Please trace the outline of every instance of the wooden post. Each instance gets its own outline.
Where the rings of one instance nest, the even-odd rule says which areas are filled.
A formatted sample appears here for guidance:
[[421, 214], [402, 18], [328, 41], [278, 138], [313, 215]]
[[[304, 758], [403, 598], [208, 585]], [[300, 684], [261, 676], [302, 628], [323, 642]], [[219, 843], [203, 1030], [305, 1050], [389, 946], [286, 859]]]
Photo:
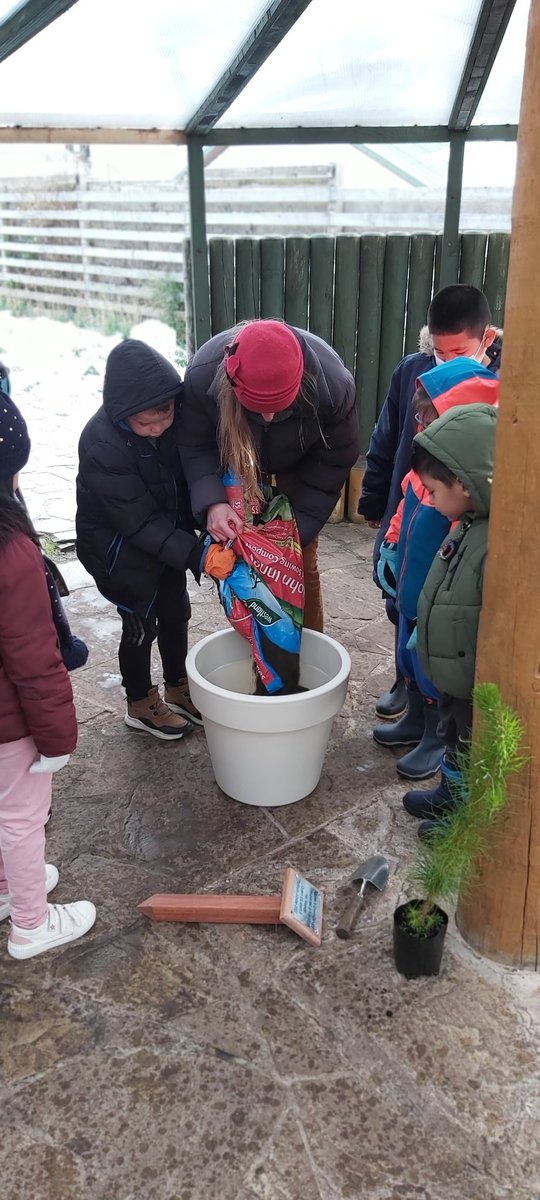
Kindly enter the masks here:
[[310, 287], [309, 310], [309, 330], [332, 345], [335, 239], [325, 235], [313, 235], [310, 240]]
[[502, 325], [505, 307], [510, 243], [510, 235], [506, 233], [489, 233], [488, 241], [483, 289], [487, 297], [490, 305], [493, 324], [497, 326]]
[[234, 243], [232, 238], [222, 237], [218, 237], [209, 239], [210, 312], [211, 316], [211, 336], [235, 326], [234, 287]]
[[458, 925], [466, 940], [483, 954], [514, 966], [537, 967], [540, 926], [540, 540], [538, 534], [538, 504], [540, 493], [540, 412], [538, 371], [534, 353], [540, 316], [540, 208], [537, 201], [540, 187], [540, 0], [531, 0], [518, 147], [517, 175], [514, 195], [511, 250], [506, 309], [502, 381], [487, 563], [477, 662], [477, 680], [497, 683], [504, 700], [516, 709], [525, 725], [527, 746], [532, 757], [527, 768], [509, 781], [509, 815], [491, 847], [489, 858], [480, 864], [477, 883], [458, 905]]
[[461, 234], [460, 272], [459, 283], [477, 287], [483, 291], [486, 252], [488, 237], [486, 233], [465, 232]]
[[377, 417], [382, 409], [393, 372], [403, 354], [410, 238], [408, 234], [395, 233], [387, 236], [385, 253], [381, 324], [378, 388]]

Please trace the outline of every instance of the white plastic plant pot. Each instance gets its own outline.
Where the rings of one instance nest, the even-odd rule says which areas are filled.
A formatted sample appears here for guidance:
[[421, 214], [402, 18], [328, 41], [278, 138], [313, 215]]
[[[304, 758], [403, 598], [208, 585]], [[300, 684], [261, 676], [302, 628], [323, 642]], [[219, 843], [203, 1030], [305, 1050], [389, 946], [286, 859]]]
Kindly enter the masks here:
[[255, 696], [253, 662], [248, 642], [231, 629], [215, 633], [203, 639], [190, 650], [186, 663], [192, 701], [202, 714], [211, 761], [217, 783], [227, 795], [245, 804], [269, 807], [288, 805], [309, 795], [319, 782], [333, 721], [342, 708], [346, 696], [351, 667], [350, 655], [338, 642], [323, 634], [309, 630], [303, 631], [300, 661], [300, 682], [308, 691], [289, 696]]

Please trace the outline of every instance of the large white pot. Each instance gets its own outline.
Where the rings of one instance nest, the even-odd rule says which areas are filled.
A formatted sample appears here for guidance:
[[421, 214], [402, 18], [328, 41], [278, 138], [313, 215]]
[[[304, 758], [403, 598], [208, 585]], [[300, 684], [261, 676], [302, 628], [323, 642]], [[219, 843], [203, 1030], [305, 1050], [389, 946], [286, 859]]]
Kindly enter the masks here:
[[310, 794], [319, 782], [333, 720], [344, 704], [351, 667], [350, 655], [339, 643], [323, 634], [309, 630], [303, 631], [300, 662], [300, 681], [309, 691], [290, 696], [270, 697], [253, 695], [254, 680], [251, 650], [246, 640], [231, 629], [212, 634], [195, 645], [188, 654], [186, 665], [192, 700], [202, 714], [209, 751], [216, 780], [221, 789], [232, 798], [250, 805], [274, 807], [293, 803]]

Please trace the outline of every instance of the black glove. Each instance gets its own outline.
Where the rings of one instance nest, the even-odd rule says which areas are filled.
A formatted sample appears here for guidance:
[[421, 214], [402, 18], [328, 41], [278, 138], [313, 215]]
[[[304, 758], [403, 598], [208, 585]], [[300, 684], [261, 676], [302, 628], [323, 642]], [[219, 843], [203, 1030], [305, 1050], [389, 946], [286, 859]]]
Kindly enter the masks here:
[[140, 646], [144, 640], [146, 632], [144, 622], [135, 612], [121, 612], [123, 632], [122, 635], [127, 645]]

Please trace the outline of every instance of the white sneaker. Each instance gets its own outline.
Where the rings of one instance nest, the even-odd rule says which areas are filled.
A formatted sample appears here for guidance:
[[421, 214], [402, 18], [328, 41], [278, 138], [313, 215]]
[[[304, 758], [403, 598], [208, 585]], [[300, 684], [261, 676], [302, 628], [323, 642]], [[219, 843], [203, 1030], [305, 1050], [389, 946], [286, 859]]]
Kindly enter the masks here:
[[16, 959], [26, 959], [78, 939], [91, 929], [96, 919], [96, 909], [93, 903], [84, 900], [66, 904], [48, 905], [48, 915], [44, 923], [34, 929], [23, 929], [12, 924], [8, 942], [8, 953]]
[[[47, 895], [57, 886], [59, 879], [59, 874], [57, 868], [51, 864], [45, 864], [46, 890]], [[9, 893], [0, 894], [0, 921], [4, 920], [10, 915], [11, 905], [11, 897]]]

